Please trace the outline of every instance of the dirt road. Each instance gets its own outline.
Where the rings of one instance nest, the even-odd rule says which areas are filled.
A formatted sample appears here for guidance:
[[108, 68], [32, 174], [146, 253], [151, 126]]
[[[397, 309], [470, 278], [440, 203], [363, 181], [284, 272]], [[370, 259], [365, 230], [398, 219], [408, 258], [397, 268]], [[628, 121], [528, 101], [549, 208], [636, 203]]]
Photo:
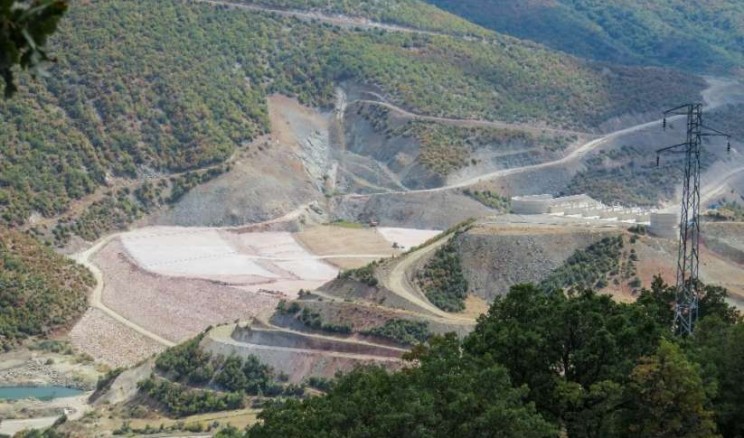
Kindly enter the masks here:
[[377, 93], [371, 92], [365, 93], [380, 100], [372, 100], [362, 99], [354, 101], [356, 103], [362, 103], [385, 107], [399, 114], [412, 119], [435, 122], [463, 127], [480, 127], [515, 130], [529, 132], [535, 134], [541, 134], [546, 132], [558, 135], [573, 136], [592, 136], [590, 134], [583, 132], [531, 125], [522, 123], [514, 123], [499, 121], [494, 121], [475, 119], [462, 119], [424, 115], [413, 113], [400, 107], [386, 101], [384, 97]]
[[447, 242], [450, 238], [446, 237], [440, 239], [436, 242], [426, 246], [392, 262], [392, 266], [387, 269], [379, 271], [378, 278], [381, 284], [386, 288], [418, 307], [423, 311], [440, 318], [446, 319], [448, 323], [474, 325], [474, 319], [451, 313], [445, 312], [430, 303], [421, 293], [412, 281], [411, 274], [416, 271], [418, 266], [425, 260], [427, 256]]
[[171, 342], [144, 328], [130, 321], [104, 305], [101, 298], [104, 287], [104, 279], [103, 274], [99, 268], [90, 260], [95, 254], [98, 251], [113, 240], [121, 235], [121, 232], [107, 236], [100, 240], [90, 248], [75, 256], [74, 259], [92, 272], [96, 281], [96, 285], [90, 297], [90, 305], [95, 308], [99, 309], [118, 322], [135, 331], [165, 346], [170, 347], [176, 344]]
[[[561, 165], [580, 159], [599, 147], [622, 136], [658, 126], [660, 128], [663, 120], [659, 119], [622, 129], [608, 134], [571, 149], [566, 155], [559, 159], [532, 165], [499, 170], [440, 187], [428, 189], [401, 191], [390, 191], [377, 193], [361, 194], [356, 193], [341, 195], [342, 197], [357, 198], [395, 194], [431, 193], [463, 188], [471, 186], [481, 182], [501, 177], [509, 176]], [[707, 97], [711, 95], [711, 100], [706, 102], [706, 110], [711, 110], [730, 102], [718, 98], [722, 90], [732, 87], [731, 82], [710, 80], [708, 88], [702, 94]], [[667, 122], [672, 122], [684, 116], [674, 116], [667, 118]]]
[[[100, 269], [90, 259], [102, 248], [108, 244], [113, 240], [121, 236], [124, 233], [116, 233], [107, 236], [99, 240], [86, 250], [82, 252], [72, 256], [72, 258], [90, 270], [96, 280], [96, 285], [90, 297], [90, 306], [100, 310], [113, 319], [118, 322], [144, 336], [153, 340], [158, 343], [167, 347], [175, 346], [175, 343], [164, 338], [129, 320], [106, 306], [102, 301], [102, 293], [105, 285], [104, 280], [104, 276]], [[303, 205], [281, 217], [253, 225], [258, 226], [293, 220], [300, 216], [309, 206]], [[235, 230], [239, 230], [246, 227], [235, 227], [230, 229]]]
[[[69, 421], [76, 421], [93, 408], [86, 402], [91, 393], [87, 393], [79, 396], [55, 399], [48, 402], [43, 402], [44, 409], [52, 409], [57, 408], [66, 410]], [[0, 419], [0, 434], [12, 436], [23, 430], [40, 429], [44, 429], [52, 426], [60, 416], [50, 416], [48, 417], [43, 417], [13, 420], [4, 420]]]
[[395, 32], [414, 33], [435, 36], [445, 36], [456, 37], [471, 41], [481, 39], [470, 36], [464, 36], [454, 35], [442, 32], [431, 31], [397, 25], [375, 22], [365, 18], [340, 15], [329, 15], [319, 12], [314, 12], [273, 8], [254, 4], [238, 3], [227, 0], [223, 1], [217, 0], [193, 0], [199, 2], [219, 6], [225, 6], [237, 9], [269, 13], [281, 16], [322, 22], [345, 28], [359, 28], [371, 30], [383, 30]]

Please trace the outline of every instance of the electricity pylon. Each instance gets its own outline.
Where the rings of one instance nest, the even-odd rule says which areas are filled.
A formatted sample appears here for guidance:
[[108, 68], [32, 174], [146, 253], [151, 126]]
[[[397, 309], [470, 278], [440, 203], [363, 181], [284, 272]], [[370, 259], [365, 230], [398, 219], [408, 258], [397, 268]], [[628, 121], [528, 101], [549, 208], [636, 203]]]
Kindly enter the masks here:
[[703, 124], [703, 108], [701, 103], [682, 105], [664, 112], [663, 126], [666, 130], [668, 115], [679, 115], [687, 117], [687, 137], [685, 142], [657, 150], [657, 166], [659, 165], [660, 155], [664, 152], [685, 154], [684, 174], [679, 233], [674, 330], [677, 334], [692, 335], [697, 318], [700, 294], [698, 277], [699, 263], [700, 214], [701, 157], [703, 137], [722, 136], [728, 139], [728, 151], [730, 152], [730, 135], [708, 127]]

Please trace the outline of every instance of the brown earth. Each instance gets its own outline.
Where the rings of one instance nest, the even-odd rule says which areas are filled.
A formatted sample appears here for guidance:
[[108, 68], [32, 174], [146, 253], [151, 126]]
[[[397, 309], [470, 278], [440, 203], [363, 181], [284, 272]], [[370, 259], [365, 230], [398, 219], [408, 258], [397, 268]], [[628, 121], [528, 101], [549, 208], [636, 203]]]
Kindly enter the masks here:
[[497, 296], [506, 294], [512, 285], [523, 283], [538, 283], [553, 270], [559, 267], [578, 249], [583, 249], [605, 237], [617, 235], [619, 231], [588, 227], [572, 227], [555, 225], [497, 224], [490, 224], [477, 226], [455, 238], [455, 243], [462, 262], [463, 269], [473, 294], [489, 302]]
[[243, 319], [272, 313], [281, 296], [267, 293], [253, 293], [210, 281], [184, 278], [172, 278], [155, 275], [142, 270], [129, 260], [121, 243], [117, 240], [102, 248], [95, 256], [94, 261], [104, 274], [104, 288], [101, 301], [108, 307], [134, 323], [177, 343], [194, 336], [209, 326], [237, 319]]
[[114, 320], [99, 309], [90, 308], [72, 330], [69, 335], [72, 343], [76, 348], [101, 362], [113, 367], [125, 367], [130, 366], [164, 350], [164, 346]]
[[402, 365], [399, 358], [364, 354], [342, 353], [334, 351], [312, 349], [309, 345], [278, 346], [249, 343], [233, 338], [233, 333], [236, 329], [236, 325], [226, 325], [212, 329], [202, 342], [202, 347], [213, 354], [220, 354], [227, 356], [233, 354], [243, 357], [254, 355], [258, 356], [262, 363], [269, 365], [279, 372], [285, 372], [289, 377], [291, 382], [299, 382], [309, 376], [332, 377], [339, 371], [348, 372], [359, 366], [370, 365], [382, 365], [390, 369], [397, 369]]
[[[232, 162], [232, 169], [214, 180], [193, 189], [171, 208], [152, 217], [150, 223], [162, 225], [206, 226], [235, 226], [264, 221], [278, 217], [312, 201], [323, 202], [321, 174], [326, 170], [327, 162], [311, 163], [306, 157], [315, 153], [314, 147], [328, 148], [328, 141], [323, 135], [328, 133], [328, 116], [300, 104], [297, 100], [275, 94], [268, 99], [269, 114], [271, 123], [272, 134], [249, 145], [246, 150]], [[319, 134], [318, 142], [312, 143], [307, 140]]]
[[356, 254], [363, 254], [376, 255], [375, 257], [359, 258], [349, 258], [339, 257], [326, 260], [343, 269], [349, 269], [361, 267], [374, 260], [384, 257], [389, 257], [400, 253], [373, 228], [351, 228], [340, 226], [321, 226], [308, 228], [293, 235], [310, 253], [321, 256]]

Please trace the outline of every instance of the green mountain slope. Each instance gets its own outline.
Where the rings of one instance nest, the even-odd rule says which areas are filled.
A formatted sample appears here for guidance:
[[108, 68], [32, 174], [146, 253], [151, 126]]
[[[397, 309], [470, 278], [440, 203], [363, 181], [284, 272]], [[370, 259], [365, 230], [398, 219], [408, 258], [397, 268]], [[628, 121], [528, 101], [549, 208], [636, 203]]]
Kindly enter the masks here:
[[42, 246], [32, 238], [17, 232], [0, 228], [0, 349], [8, 349], [18, 342], [30, 336], [45, 335], [67, 326], [78, 318], [87, 309], [86, 294], [94, 283], [92, 275], [82, 267]]
[[616, 0], [609, 2], [598, 0], [528, 0], [516, 2], [509, 0], [428, 0], [433, 4], [493, 30], [542, 43], [549, 47], [591, 59], [621, 63], [671, 66], [690, 71], [721, 73], [744, 65], [744, 3], [734, 0], [720, 0], [701, 2], [681, 0], [650, 1], [646, 0]]
[[[136, 217], [150, 205], [168, 201], [160, 189], [181, 191], [176, 182], [161, 179], [151, 197], [134, 194], [153, 191], [139, 182], [146, 176], [163, 176], [218, 165], [268, 129], [266, 94], [281, 93], [296, 96], [306, 105], [331, 106], [336, 84], [349, 82], [373, 87], [383, 93], [387, 99], [414, 112], [440, 116], [521, 121], [543, 121], [553, 125], [588, 129], [620, 113], [649, 111], [697, 94], [704, 85], [701, 79], [664, 70], [597, 66], [495, 33], [489, 41], [453, 36], [334, 27], [328, 24], [202, 2], [128, 0], [74, 4], [50, 50], [59, 58], [48, 80], [24, 84], [18, 98], [0, 103], [0, 222], [17, 226], [25, 223], [35, 212], [43, 218], [67, 214], [71, 202], [95, 191], [102, 199], [83, 224], [73, 216], [55, 234], [62, 240], [72, 232], [94, 239], [99, 233]], [[420, 10], [420, 18], [426, 22], [432, 8], [417, 2], [389, 2]]]
[[493, 37], [492, 32], [469, 21], [419, 0], [398, 0], [376, 1], [350, 0], [338, 1], [316, 0], [226, 0], [231, 2], [292, 11], [309, 11], [332, 15], [340, 15], [370, 19], [378, 22], [403, 26], [423, 30], [454, 35], [467, 35], [483, 37]]

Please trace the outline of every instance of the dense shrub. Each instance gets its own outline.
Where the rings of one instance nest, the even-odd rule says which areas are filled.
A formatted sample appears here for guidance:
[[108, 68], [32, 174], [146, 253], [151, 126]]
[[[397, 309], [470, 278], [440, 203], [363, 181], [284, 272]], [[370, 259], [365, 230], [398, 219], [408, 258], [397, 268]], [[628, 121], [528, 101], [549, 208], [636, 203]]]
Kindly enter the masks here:
[[427, 321], [413, 321], [401, 319], [392, 319], [385, 322], [385, 324], [368, 330], [362, 333], [369, 335], [376, 336], [394, 341], [406, 345], [413, 345], [424, 342], [429, 338], [430, 334]]
[[462, 270], [460, 258], [453, 238], [436, 250], [432, 257], [416, 275], [416, 281], [432, 304], [446, 311], [455, 312], [464, 310], [468, 289], [468, 283]]

